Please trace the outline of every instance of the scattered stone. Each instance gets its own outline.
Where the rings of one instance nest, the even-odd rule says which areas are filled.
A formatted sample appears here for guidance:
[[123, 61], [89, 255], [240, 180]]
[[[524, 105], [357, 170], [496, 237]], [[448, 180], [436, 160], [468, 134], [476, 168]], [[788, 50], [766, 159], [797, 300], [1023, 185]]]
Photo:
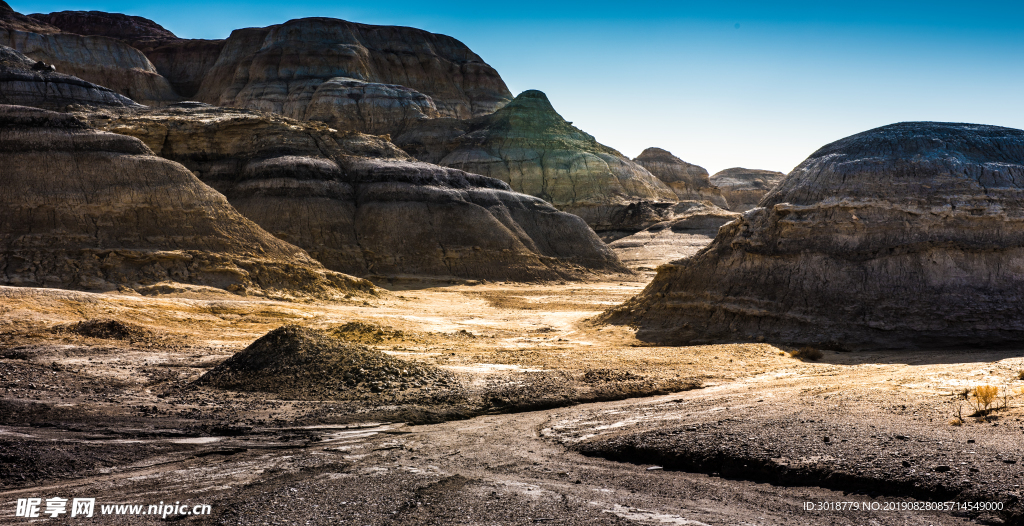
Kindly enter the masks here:
[[92, 319], [71, 324], [58, 325], [52, 329], [57, 333], [71, 333], [92, 338], [122, 340], [141, 340], [153, 336], [150, 331], [140, 326], [111, 319]]

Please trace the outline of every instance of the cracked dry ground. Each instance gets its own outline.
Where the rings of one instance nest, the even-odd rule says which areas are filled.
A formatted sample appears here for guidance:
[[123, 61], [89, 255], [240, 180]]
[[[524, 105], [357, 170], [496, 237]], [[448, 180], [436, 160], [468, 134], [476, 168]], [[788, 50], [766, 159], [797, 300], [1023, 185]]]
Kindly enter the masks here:
[[[921, 524], [1019, 523], [1024, 394], [1013, 396], [986, 421], [973, 417], [957, 391], [982, 384], [1018, 391], [1024, 360], [1021, 350], [841, 353], [825, 351], [819, 361], [799, 361], [788, 349], [765, 344], [671, 347], [643, 346], [628, 328], [591, 325], [585, 320], [635, 294], [644, 283], [631, 281], [533, 285], [482, 284], [395, 290], [381, 298], [333, 304], [288, 303], [191, 292], [189, 297], [97, 294], [0, 287], [0, 523], [26, 523], [13, 515], [18, 497], [95, 497], [99, 503], [155, 504], [160, 501], [211, 504], [213, 515], [177, 517], [179, 521], [201, 524]], [[285, 323], [337, 331], [337, 337], [405, 359], [437, 365], [455, 374], [459, 381], [400, 390], [389, 383], [355, 391], [349, 398], [329, 401], [280, 400], [271, 395], [197, 388], [190, 382], [265, 333]], [[805, 502], [872, 502], [881, 507], [950, 499], [1000, 502], [1004, 512], [805, 511]], [[74, 333], [68, 323], [110, 318], [133, 328], [127, 334]], [[149, 524], [157, 517], [106, 515], [82, 523]], [[967, 423], [949, 425], [959, 404]]]

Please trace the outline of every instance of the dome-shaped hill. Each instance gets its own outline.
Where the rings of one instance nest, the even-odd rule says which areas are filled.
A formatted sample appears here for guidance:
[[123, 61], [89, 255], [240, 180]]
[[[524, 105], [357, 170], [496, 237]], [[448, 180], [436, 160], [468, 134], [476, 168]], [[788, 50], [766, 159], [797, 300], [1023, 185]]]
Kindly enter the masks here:
[[709, 201], [716, 206], [728, 210], [728, 204], [720, 189], [711, 183], [707, 170], [697, 165], [686, 162], [666, 150], [654, 147], [646, 148], [638, 157], [632, 160], [647, 169], [650, 173], [669, 186], [681, 200]]
[[92, 112], [82, 115], [96, 126], [141, 139], [164, 157], [179, 162], [228, 198], [236, 209], [277, 237], [306, 249], [311, 255], [332, 270], [360, 276], [426, 276], [525, 281], [580, 278], [598, 272], [624, 270], [614, 255], [579, 217], [559, 211], [538, 198], [512, 192], [506, 183], [492, 178], [417, 161], [382, 137], [333, 130], [319, 123], [302, 122], [263, 112], [222, 108], [197, 107], [138, 111], [130, 113]]
[[848, 348], [922, 348], [1011, 343], [1024, 340], [1024, 130], [971, 124], [916, 122], [895, 124], [848, 137], [821, 148], [796, 168], [754, 209], [722, 228], [710, 247], [691, 258], [663, 267], [644, 292], [606, 316], [609, 321], [636, 324], [642, 339], [683, 343], [766, 341]]
[[33, 60], [12, 48], [0, 45], [0, 104], [23, 105], [48, 109], [61, 110], [70, 105], [80, 105], [122, 108], [141, 107], [133, 101], [106, 88], [54, 70], [50, 65]]
[[578, 215], [598, 231], [615, 229], [614, 215], [627, 205], [640, 201], [678, 202], [675, 192], [643, 167], [611, 148], [597, 142], [594, 137], [577, 128], [557, 113], [544, 93], [536, 90], [526, 90], [509, 103], [492, 114], [461, 121], [450, 119], [426, 120], [397, 137], [395, 143], [420, 160], [500, 179], [510, 184], [513, 190], [542, 198], [562, 210]]
[[94, 130], [71, 115], [20, 106], [0, 106], [0, 222], [0, 284], [105, 291], [171, 282], [214, 287], [236, 292], [274, 296], [295, 294], [334, 297], [357, 291], [375, 290], [369, 282], [327, 270], [301, 249], [276, 238], [237, 212], [222, 195], [200, 181], [182, 165], [157, 157], [137, 138]]
[[740, 212], [756, 207], [765, 194], [775, 187], [787, 175], [780, 172], [765, 170], [736, 167], [723, 170], [710, 176], [710, 182], [720, 189], [723, 196], [728, 202], [730, 210]]

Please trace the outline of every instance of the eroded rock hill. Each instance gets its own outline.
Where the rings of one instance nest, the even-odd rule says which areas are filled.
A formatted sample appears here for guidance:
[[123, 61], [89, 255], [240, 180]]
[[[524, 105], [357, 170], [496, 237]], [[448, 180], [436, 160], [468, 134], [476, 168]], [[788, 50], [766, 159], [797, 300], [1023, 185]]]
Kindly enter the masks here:
[[723, 196], [728, 202], [730, 211], [744, 212], [757, 206], [761, 199], [781, 181], [787, 175], [780, 172], [765, 170], [741, 168], [737, 167], [720, 171], [710, 177], [710, 182], [719, 188]]
[[171, 282], [213, 287], [239, 293], [284, 297], [303, 295], [332, 298], [358, 291], [373, 291], [370, 283], [325, 269], [300, 249], [275, 238], [235, 211], [225, 199], [179, 164], [157, 157], [139, 139], [92, 129], [71, 115], [33, 108], [0, 105], [0, 206], [0, 283], [7, 285], [66, 288], [105, 291], [120, 287], [145, 288]]
[[131, 113], [93, 113], [85, 116], [98, 127], [139, 138], [162, 156], [181, 163], [226, 196], [239, 211], [276, 236], [304, 248], [329, 268], [350, 274], [389, 276], [411, 275], [523, 281], [574, 278], [598, 272], [626, 270], [580, 218], [559, 211], [537, 198], [512, 192], [507, 184], [495, 179], [416, 161], [382, 137], [333, 130], [321, 123], [297, 121], [265, 112], [207, 107], [203, 108], [172, 108]]
[[58, 72], [74, 76], [105, 87], [136, 101], [146, 104], [180, 99], [166, 79], [158, 73], [155, 67], [142, 52], [123, 41], [105, 36], [85, 36], [61, 31], [57, 26], [10, 11], [0, 12], [0, 44], [17, 50], [34, 60], [55, 66]]
[[690, 344], [757, 340], [847, 348], [924, 348], [1021, 342], [1024, 333], [1024, 131], [972, 124], [914, 122], [891, 125], [851, 136], [821, 148], [791, 172], [781, 184], [738, 221], [726, 225], [706, 251], [662, 268], [644, 292], [607, 316], [614, 322], [639, 324], [641, 338]]
[[142, 17], [122, 14], [97, 11], [64, 11], [45, 14], [31, 14], [27, 17], [57, 28], [61, 31], [84, 36], [104, 36], [124, 41], [128, 43], [145, 40], [177, 39], [174, 34], [153, 21]]
[[158, 73], [165, 78], [179, 97], [190, 98], [197, 93], [204, 77], [209, 72], [224, 46], [224, 40], [181, 39], [154, 21], [142, 17], [95, 11], [63, 11], [54, 13], [29, 15], [32, 19], [53, 27], [59, 31], [85, 36], [101, 36], [118, 40], [143, 52], [153, 65]]
[[419, 120], [439, 117], [468, 118], [493, 112], [512, 98], [499, 74], [462, 43], [450, 37], [407, 27], [365, 25], [330, 18], [306, 18], [264, 28], [248, 28], [234, 31], [226, 40], [192, 40], [179, 38], [155, 22], [139, 17], [94, 11], [70, 11], [24, 16], [10, 10], [0, 13], [0, 44], [12, 47], [34, 59], [56, 65], [58, 70], [107, 87], [141, 103], [162, 106], [189, 98], [215, 105], [270, 111], [301, 120], [323, 121], [336, 128], [366, 132], [398, 134]]
[[706, 201], [682, 201], [670, 208], [670, 218], [630, 235], [609, 243], [609, 247], [613, 250], [624, 264], [633, 270], [650, 271], [665, 263], [692, 256], [711, 243], [721, 226], [740, 217], [739, 213], [728, 211], [713, 205]]
[[599, 143], [590, 135], [574, 127], [557, 113], [543, 92], [529, 89], [517, 96], [511, 103], [492, 114], [467, 120], [439, 119], [426, 121], [396, 138], [395, 143], [418, 159], [496, 178], [508, 183], [514, 190], [542, 198], [560, 209], [581, 216], [597, 231], [622, 229], [615, 219], [628, 205], [641, 201], [674, 203], [678, 200], [674, 192], [644, 168], [613, 149]]
[[729, 204], [723, 196], [721, 190], [711, 183], [707, 170], [700, 166], [688, 163], [661, 148], [650, 147], [644, 150], [634, 161], [645, 168], [652, 174], [671, 188], [681, 200], [707, 201], [718, 207], [725, 209], [729, 209]]
[[206, 75], [195, 98], [211, 104], [270, 111], [301, 120], [319, 120], [339, 129], [398, 134], [417, 119], [437, 116], [464, 119], [490, 113], [509, 102], [511, 95], [498, 73], [462, 43], [453, 38], [407, 27], [365, 25], [330, 18], [306, 18], [264, 28], [238, 29], [229, 36], [215, 63]]
[[0, 0], [0, 29], [4, 29], [34, 32], [43, 34], [56, 33], [60, 32], [59, 28], [14, 11], [6, 2]]
[[135, 102], [108, 89], [56, 71], [25, 56], [12, 48], [0, 45], [0, 104], [22, 105], [55, 110], [61, 110], [70, 105], [78, 104], [125, 108], [138, 106]]

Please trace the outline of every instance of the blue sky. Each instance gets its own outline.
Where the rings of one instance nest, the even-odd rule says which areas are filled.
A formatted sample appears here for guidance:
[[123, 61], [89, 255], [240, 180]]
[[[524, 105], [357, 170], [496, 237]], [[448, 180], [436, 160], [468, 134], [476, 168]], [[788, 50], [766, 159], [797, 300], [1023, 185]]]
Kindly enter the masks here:
[[923, 120], [972, 122], [1024, 128], [1024, 7], [1014, 2], [650, 2], [540, 2], [495, 3], [460, 1], [320, 2], [301, 0], [288, 3], [223, 1], [131, 2], [120, 0], [14, 1], [10, 5], [24, 14], [72, 9], [124, 12], [153, 19], [183, 38], [224, 38], [235, 28], [268, 25], [304, 16], [330, 16], [364, 23], [406, 25], [450, 35], [465, 43], [498, 70], [514, 94], [527, 89], [542, 89], [565, 119], [632, 158], [649, 146], [660, 146], [713, 172], [735, 166], [788, 171], [820, 146], [853, 133], [898, 121]]

